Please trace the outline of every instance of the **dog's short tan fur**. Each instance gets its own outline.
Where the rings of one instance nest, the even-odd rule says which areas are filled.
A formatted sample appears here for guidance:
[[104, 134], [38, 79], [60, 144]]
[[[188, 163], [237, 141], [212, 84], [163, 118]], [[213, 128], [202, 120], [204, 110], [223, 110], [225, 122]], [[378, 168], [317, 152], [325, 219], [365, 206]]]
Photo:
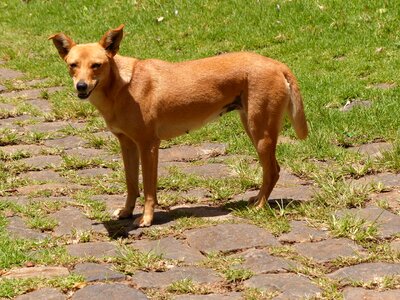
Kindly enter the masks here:
[[172, 63], [154, 59], [142, 60], [117, 55], [123, 34], [123, 24], [117, 28], [107, 32], [98, 43], [76, 45], [71, 38], [62, 33], [50, 37], [53, 41], [60, 55], [67, 64], [80, 98], [88, 99], [101, 113], [111, 131], [119, 140], [121, 146], [128, 192], [125, 207], [115, 212], [117, 217], [131, 217], [139, 192], [138, 181], [139, 157], [142, 165], [145, 203], [143, 215], [134, 221], [138, 226], [148, 226], [152, 224], [156, 199], [158, 152], [160, 142], [188, 132], [199, 127], [229, 111], [238, 110], [245, 129], [257, 151], [263, 172], [263, 181], [258, 195], [248, 201], [258, 207], [263, 207], [278, 179], [280, 169], [275, 157], [276, 147], [279, 131], [286, 111], [298, 137], [302, 139], [307, 136], [307, 126], [303, 109], [303, 104], [296, 79], [287, 66], [277, 61], [252, 53], [245, 52], [225, 54], [214, 57], [177, 63]]

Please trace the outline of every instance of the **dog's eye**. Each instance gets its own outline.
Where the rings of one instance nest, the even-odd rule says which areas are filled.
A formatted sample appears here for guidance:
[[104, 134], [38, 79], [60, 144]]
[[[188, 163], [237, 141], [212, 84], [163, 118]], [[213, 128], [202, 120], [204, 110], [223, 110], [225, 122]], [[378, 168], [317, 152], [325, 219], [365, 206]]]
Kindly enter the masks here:
[[77, 67], [77, 64], [76, 63], [73, 63], [69, 64], [69, 66], [72, 70], [73, 69]]
[[95, 63], [91, 65], [92, 70], [93, 69], [97, 69], [101, 67], [101, 64], [99, 63]]

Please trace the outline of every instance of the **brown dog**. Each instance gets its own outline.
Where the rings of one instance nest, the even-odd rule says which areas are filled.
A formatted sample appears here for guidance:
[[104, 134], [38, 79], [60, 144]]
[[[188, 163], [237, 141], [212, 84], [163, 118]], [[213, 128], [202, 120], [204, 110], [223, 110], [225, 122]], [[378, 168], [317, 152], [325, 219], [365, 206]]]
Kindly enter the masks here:
[[116, 211], [115, 215], [121, 218], [131, 217], [139, 191], [138, 182], [139, 156], [142, 166], [145, 203], [143, 215], [134, 221], [139, 226], [150, 226], [153, 219], [156, 197], [158, 150], [161, 139], [169, 139], [197, 128], [231, 110], [238, 110], [244, 127], [257, 151], [263, 172], [263, 181], [258, 195], [248, 201], [258, 207], [263, 207], [278, 179], [280, 169], [275, 157], [276, 144], [285, 112], [287, 112], [298, 137], [302, 139], [306, 138], [308, 129], [304, 113], [302, 100], [296, 79], [287, 66], [277, 61], [252, 53], [245, 52], [225, 54], [214, 57], [184, 62], [172, 63], [153, 59], [141, 60], [117, 55], [123, 34], [123, 25], [107, 32], [98, 43], [77, 44], [62, 32], [51, 37], [60, 55], [67, 64], [79, 98], [88, 100], [99, 110], [112, 133], [118, 138], [121, 146], [128, 192], [125, 207]]

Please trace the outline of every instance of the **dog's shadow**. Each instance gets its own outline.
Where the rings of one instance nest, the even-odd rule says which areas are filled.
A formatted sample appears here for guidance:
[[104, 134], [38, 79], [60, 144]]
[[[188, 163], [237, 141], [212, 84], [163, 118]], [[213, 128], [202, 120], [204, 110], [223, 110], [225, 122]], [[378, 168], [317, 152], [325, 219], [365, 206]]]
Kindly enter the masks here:
[[[220, 206], [214, 207], [205, 205], [191, 206], [185, 206], [172, 209], [168, 211], [160, 210], [156, 211], [154, 215], [154, 220], [152, 224], [152, 228], [156, 227], [168, 227], [174, 225], [178, 219], [191, 217], [198, 218], [215, 218], [227, 216], [236, 210], [237, 211], [251, 209], [248, 204], [248, 200], [240, 200], [228, 202]], [[105, 221], [103, 224], [111, 238], [116, 239], [120, 237], [125, 237], [134, 236], [139, 237], [145, 231], [149, 229], [145, 228], [140, 228], [133, 224], [134, 219], [140, 216], [140, 213], [136, 213], [130, 218]], [[269, 209], [276, 210], [290, 208], [294, 208], [300, 205], [304, 201], [288, 198], [284, 198], [280, 199], [269, 199], [268, 202]]]
[[[230, 210], [219, 207], [201, 206], [186, 207], [180, 207], [166, 211], [155, 211], [154, 216], [154, 220], [151, 227], [166, 227], [174, 225], [178, 219], [191, 217], [198, 218], [205, 218], [221, 217], [231, 214]], [[133, 236], [139, 236], [147, 229], [138, 227], [134, 224], [134, 220], [142, 214], [136, 213], [131, 218], [123, 219], [113, 219], [102, 223], [108, 232], [109, 237], [114, 238]]]

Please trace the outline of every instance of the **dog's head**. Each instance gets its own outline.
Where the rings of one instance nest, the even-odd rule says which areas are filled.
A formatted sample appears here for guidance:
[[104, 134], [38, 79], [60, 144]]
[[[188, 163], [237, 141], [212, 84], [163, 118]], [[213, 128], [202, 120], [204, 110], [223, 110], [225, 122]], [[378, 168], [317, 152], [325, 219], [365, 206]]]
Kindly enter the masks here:
[[71, 76], [79, 98], [83, 99], [87, 99], [96, 87], [102, 84], [103, 81], [108, 77], [110, 70], [110, 61], [117, 53], [119, 49], [119, 45], [123, 36], [123, 29], [124, 25], [120, 25], [118, 28], [107, 31], [98, 43], [82, 44], [77, 44], [69, 37], [63, 33], [56, 34], [49, 37], [53, 42], [63, 60], [67, 63], [69, 70]]

